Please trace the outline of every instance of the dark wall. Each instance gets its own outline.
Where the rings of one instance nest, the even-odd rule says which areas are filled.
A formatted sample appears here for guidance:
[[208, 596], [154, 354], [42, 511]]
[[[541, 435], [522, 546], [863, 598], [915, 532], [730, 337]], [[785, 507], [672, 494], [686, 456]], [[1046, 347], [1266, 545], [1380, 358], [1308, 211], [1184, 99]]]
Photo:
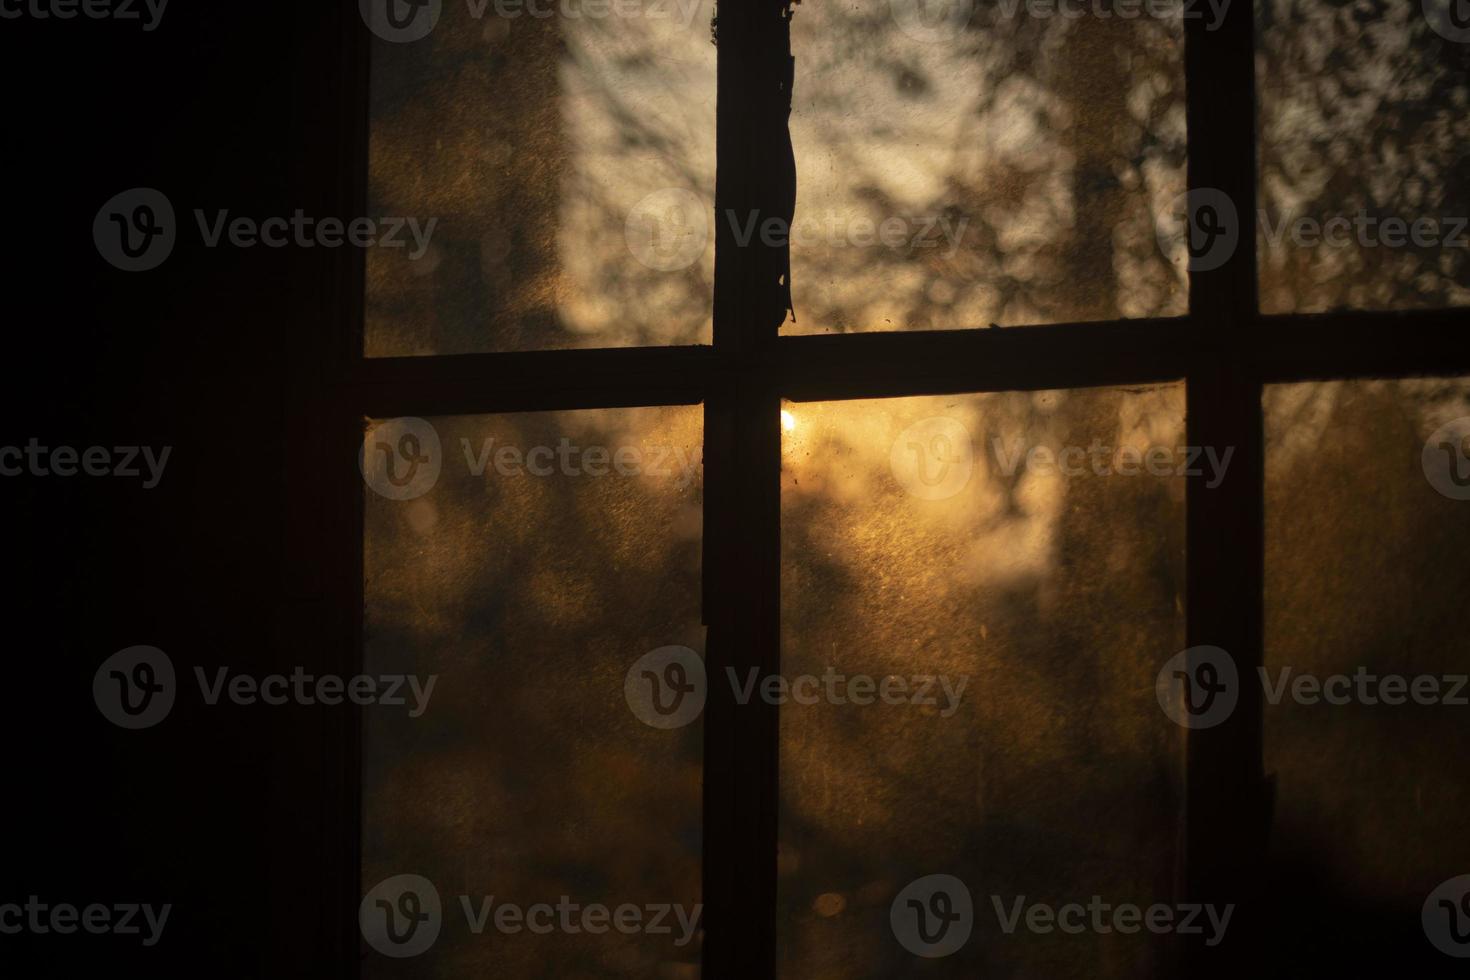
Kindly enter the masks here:
[[[203, 247], [193, 208], [261, 218], [294, 213], [353, 216], [353, 52], [363, 28], [353, 3], [171, 1], [154, 31], [121, 20], [0, 19], [5, 221], [1, 446], [172, 447], [161, 481], [152, 490], [127, 477], [0, 476], [5, 531], [4, 658], [9, 668], [0, 862], [0, 902], [172, 904], [160, 943], [145, 949], [139, 936], [0, 934], [0, 975], [79, 976], [89, 967], [112, 976], [329, 977], [328, 961], [351, 961], [331, 948], [354, 924], [337, 890], [350, 833], [343, 821], [348, 717], [342, 710], [205, 704], [193, 669], [254, 673], [329, 670], [354, 648], [341, 597], [351, 594], [352, 564], [327, 545], [352, 517], [328, 489], [355, 461], [321, 447], [336, 388], [332, 353], [352, 315], [338, 303], [356, 257], [317, 249]], [[93, 243], [92, 218], [113, 194], [139, 185], [163, 190], [179, 214], [179, 243], [155, 271], [127, 274], [105, 263]], [[180, 694], [171, 714], [155, 728], [128, 732], [105, 719], [92, 699], [92, 676], [110, 654], [140, 643], [163, 649], [178, 670]]]

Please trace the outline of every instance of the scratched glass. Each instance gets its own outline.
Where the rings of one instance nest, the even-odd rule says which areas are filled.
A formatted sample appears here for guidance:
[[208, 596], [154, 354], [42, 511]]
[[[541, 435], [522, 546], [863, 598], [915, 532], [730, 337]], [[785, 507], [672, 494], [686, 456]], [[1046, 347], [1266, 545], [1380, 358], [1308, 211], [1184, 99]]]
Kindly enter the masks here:
[[[444, 908], [440, 934], [429, 950], [409, 960], [365, 951], [364, 977], [697, 977], [701, 941], [683, 934], [584, 930], [580, 913], [547, 935], [495, 926], [497, 908], [569, 901], [579, 906], [679, 906], [692, 916], [700, 899], [702, 722], [691, 714], [680, 727], [657, 728], [641, 720], [624, 683], [643, 656], [671, 645], [700, 653], [701, 411], [695, 407], [428, 418], [407, 444], [403, 428], [369, 440], [364, 537], [365, 672], [437, 677], [426, 711], [363, 708], [363, 799], [362, 886], [365, 893], [390, 876], [417, 873], [434, 884]], [[494, 895], [490, 923], [475, 935], [460, 897], [479, 918]], [[395, 456], [394, 485], [380, 464]]]
[[799, 189], [791, 233], [792, 333], [974, 328], [1181, 315], [1187, 311], [1186, 257], [1182, 244], [1158, 233], [1175, 199], [1184, 192], [1186, 141], [1182, 22], [1177, 4], [1168, 16], [1075, 17], [1027, 0], [999, 3], [859, 0], [847, 3], [804, 3], [793, 7], [792, 37], [795, 65], [791, 126]]
[[1416, 0], [1399, 3], [1347, 4], [1330, 0], [1257, 0], [1259, 187], [1258, 241], [1261, 309], [1268, 313], [1312, 313], [1338, 309], [1397, 310], [1467, 305], [1470, 298], [1470, 20], [1464, 0]]
[[[1327, 382], [1272, 386], [1266, 392], [1265, 762], [1276, 786], [1268, 894], [1275, 904], [1257, 918], [1273, 928], [1269, 948], [1281, 950], [1281, 975], [1364, 975], [1443, 976], [1454, 961], [1431, 947], [1420, 924], [1421, 910], [1435, 886], [1470, 869], [1470, 837], [1463, 832], [1470, 801], [1468, 690], [1461, 679], [1470, 672], [1470, 637], [1464, 629], [1465, 597], [1470, 588], [1470, 379]], [[1387, 677], [1404, 678], [1396, 691]]]
[[[992, 895], [1011, 916], [1017, 899], [1058, 904], [1104, 896], [1115, 903], [1170, 901], [1180, 800], [1181, 732], [1159, 711], [1154, 681], [1161, 664], [1183, 647], [1184, 387], [1178, 384], [1146, 388], [970, 395], [787, 405], [782, 502], [783, 671], [792, 687], [781, 717], [779, 967], [792, 980], [850, 980], [904, 976], [1164, 977], [1162, 946], [1153, 936], [1005, 934]], [[974, 903], [973, 936], [948, 956], [926, 961], [899, 938], [895, 914], [910, 943], [944, 931], [938, 913], [956, 908], [956, 894], [905, 890], [936, 873], [961, 880]], [[1158, 448], [1154, 471], [1133, 461]]]
[[[437, 2], [420, 7], [419, 18], [443, 7], [429, 35], [410, 42], [375, 40], [372, 53], [369, 207], [373, 215], [417, 218], [421, 231], [433, 220], [432, 233], [402, 247], [367, 249], [365, 352], [369, 357], [709, 342], [712, 304], [715, 68], [716, 49], [710, 42], [713, 0], [633, 0], [610, 5], [589, 0]], [[400, 0], [364, 0], [397, 8]]]

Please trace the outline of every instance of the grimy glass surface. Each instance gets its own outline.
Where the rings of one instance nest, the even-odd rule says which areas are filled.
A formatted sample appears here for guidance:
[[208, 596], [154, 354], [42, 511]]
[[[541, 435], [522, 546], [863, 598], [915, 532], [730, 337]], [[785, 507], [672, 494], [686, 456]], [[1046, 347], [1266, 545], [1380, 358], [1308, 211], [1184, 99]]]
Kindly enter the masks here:
[[1397, 310], [1470, 304], [1470, 33], [1462, 0], [1430, 0], [1355, 4], [1324, 0], [1257, 0], [1259, 205], [1255, 231], [1259, 247], [1260, 307], [1264, 313], [1320, 312], [1339, 309]]
[[950, 329], [1181, 315], [1188, 310], [1183, 237], [1169, 234], [1167, 217], [1185, 188], [1185, 117], [1182, 22], [1179, 16], [1120, 18], [1035, 16], [1029, 10], [1045, 4], [910, 0], [802, 3], [794, 8], [792, 31], [795, 71], [791, 127], [799, 189], [791, 238], [794, 333]]
[[578, 0], [446, 2], [434, 29], [423, 39], [405, 42], [374, 41], [372, 54], [369, 208], [372, 215], [435, 221], [426, 250], [404, 233], [407, 247], [367, 249], [366, 352], [369, 357], [709, 342], [711, 329], [716, 50], [709, 39], [713, 0], [643, 0], [614, 4]]
[[[1182, 773], [1182, 733], [1161, 710], [1154, 683], [1161, 665], [1183, 648], [1184, 530], [1183, 386], [929, 397], [788, 405], [784, 422], [782, 519], [783, 673], [794, 687], [781, 718], [779, 961], [781, 975], [796, 980], [850, 980], [898, 977], [1164, 977], [1158, 936], [1004, 932], [994, 902], [1010, 917], [1022, 895], [1031, 904], [1171, 902]], [[959, 878], [972, 897], [975, 925], [967, 944], [942, 959], [922, 960], [900, 942], [889, 917], [911, 882], [937, 873]]]
[[[368, 951], [365, 977], [697, 977], [699, 937], [682, 944], [675, 915], [671, 934], [582, 929], [581, 909], [678, 905], [692, 914], [700, 898], [702, 722], [663, 731], [640, 722], [625, 696], [625, 676], [642, 655], [669, 645], [704, 651], [699, 612], [702, 411], [696, 407], [433, 418], [441, 470], [428, 493], [401, 501], [365, 490], [365, 672], [437, 676], [429, 708], [415, 719], [402, 710], [363, 708], [363, 893], [394, 874], [419, 874], [435, 885], [444, 910], [440, 934], [428, 952], [401, 961]], [[559, 905], [564, 896], [573, 906], [571, 931], [559, 923], [549, 935], [499, 929], [494, 917], [503, 906]], [[492, 915], [477, 936], [461, 902], [467, 895], [474, 916]], [[434, 456], [433, 440], [421, 434], [414, 454]], [[397, 432], [384, 441], [395, 452]]]
[[[1266, 770], [1275, 778], [1276, 799], [1271, 868], [1279, 907], [1262, 911], [1280, 932], [1281, 976], [1362, 975], [1361, 965], [1394, 962], [1403, 976], [1443, 976], [1459, 965], [1427, 943], [1420, 913], [1436, 885], [1470, 871], [1470, 839], [1464, 824], [1470, 805], [1470, 735], [1465, 702], [1470, 690], [1442, 678], [1470, 673], [1470, 637], [1465, 628], [1465, 566], [1470, 544], [1470, 379], [1295, 383], [1266, 389]], [[1436, 677], [1437, 703], [1416, 703], [1412, 679]], [[1379, 685], [1391, 675], [1406, 679], [1401, 691]]]

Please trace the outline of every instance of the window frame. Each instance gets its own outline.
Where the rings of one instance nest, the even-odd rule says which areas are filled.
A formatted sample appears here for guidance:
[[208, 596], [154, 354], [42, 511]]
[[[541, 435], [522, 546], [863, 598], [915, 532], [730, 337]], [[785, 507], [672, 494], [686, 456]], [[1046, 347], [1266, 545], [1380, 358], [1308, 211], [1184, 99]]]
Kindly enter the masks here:
[[[710, 673], [780, 670], [780, 402], [849, 399], [1185, 382], [1187, 445], [1235, 447], [1230, 476], [1214, 490], [1191, 478], [1186, 489], [1186, 642], [1230, 649], [1245, 681], [1238, 709], [1219, 727], [1188, 731], [1179, 900], [1247, 903], [1259, 884], [1270, 819], [1270, 792], [1263, 770], [1263, 703], [1256, 670], [1263, 658], [1264, 546], [1264, 385], [1315, 380], [1470, 374], [1470, 309], [1263, 315], [1258, 306], [1256, 235], [1244, 233], [1232, 258], [1218, 269], [1189, 273], [1189, 312], [1183, 317], [967, 330], [784, 336], [790, 256], [785, 247], [754, 241], [738, 247], [729, 222], [716, 222], [713, 344], [706, 346], [562, 350], [383, 358], [364, 357], [365, 258], [349, 249], [334, 257], [324, 339], [296, 372], [297, 402], [313, 412], [301, 455], [355, 461], [365, 418], [700, 404], [705, 408], [703, 606]], [[703, 976], [709, 980], [750, 980], [776, 976], [779, 710], [758, 700], [738, 707], [724, 685], [712, 685], [704, 717]], [[793, 70], [789, 0], [742, 0], [719, 6], [716, 210], [792, 218], [797, 176], [788, 131]], [[1221, 189], [1245, 216], [1257, 214], [1255, 19], [1251, 4], [1235, 4], [1215, 31], [1201, 17], [1184, 21], [1188, 187]], [[361, 716], [352, 711], [323, 734], [329, 765], [321, 791], [327, 826], [345, 828], [322, 865], [339, 900], [327, 914], [335, 975], [360, 974]], [[364, 487], [353, 465], [328, 479], [329, 520], [316, 532], [324, 547], [322, 587], [342, 639], [331, 647], [344, 675], [362, 669]], [[369, 41], [353, 0], [342, 0], [344, 40], [333, 85], [343, 116], [334, 201], [341, 214], [367, 214]], [[1234, 976], [1253, 959], [1249, 927], [1216, 951], [1187, 941], [1179, 963], [1193, 978]]]

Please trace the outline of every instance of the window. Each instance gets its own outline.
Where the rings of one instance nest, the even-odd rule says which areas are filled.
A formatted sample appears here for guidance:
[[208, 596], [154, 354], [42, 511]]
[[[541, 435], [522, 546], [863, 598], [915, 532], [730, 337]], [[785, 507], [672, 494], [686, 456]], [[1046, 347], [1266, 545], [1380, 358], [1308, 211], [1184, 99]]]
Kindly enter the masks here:
[[[449, 23], [419, 45], [374, 43], [365, 195], [378, 206], [443, 214], [446, 235], [418, 260], [375, 253], [362, 273], [345, 433], [403, 418], [429, 420], [446, 466], [497, 466], [496, 447], [603, 445], [617, 447], [702, 449], [702, 476], [619, 483], [612, 477], [456, 484], [441, 496], [396, 501], [369, 493], [363, 511], [367, 659], [461, 672], [451, 724], [363, 731], [361, 831], [349, 841], [358, 890], [414, 860], [477, 886], [491, 870], [541, 895], [654, 891], [704, 902], [702, 946], [667, 956], [631, 941], [605, 946], [443, 943], [435, 974], [762, 977], [905, 976], [919, 962], [882, 936], [892, 892], [925, 870], [999, 875], [1019, 894], [1039, 866], [1059, 898], [1100, 881], [1130, 897], [1240, 905], [1243, 924], [1230, 942], [1038, 944], [1015, 954], [974, 947], [932, 965], [931, 975], [1206, 976], [1252, 973], [1276, 926], [1259, 915], [1273, 809], [1266, 762], [1287, 771], [1312, 751], [1251, 678], [1292, 642], [1292, 587], [1271, 592], [1292, 500], [1279, 486], [1281, 412], [1297, 386], [1470, 373], [1464, 261], [1417, 251], [1403, 268], [1373, 265], [1363, 290], [1344, 283], [1362, 263], [1313, 271], [1250, 232], [1252, 216], [1305, 176], [1287, 134], [1303, 69], [1268, 74], [1308, 41], [1267, 38], [1258, 131], [1256, 28], [1315, 5], [1270, 2], [1169, 26], [1017, 21], [982, 11], [957, 28], [887, 16], [903, 4], [722, 3], [710, 45], [708, 7], [694, 4], [699, 30], [595, 20]], [[1069, 443], [1118, 437], [1118, 420], [1180, 445], [1231, 451], [1228, 473], [1115, 484], [1079, 479], [1064, 501], [1036, 482], [1026, 512], [1011, 512], [1016, 485], [913, 524], [889, 471], [911, 425], [957, 416], [1003, 447], [1064, 428]], [[674, 644], [699, 651], [708, 677], [817, 673], [833, 659], [882, 676], [902, 669], [894, 650], [913, 640], [933, 664], [966, 662], [988, 695], [950, 727], [779, 707], [712, 681], [701, 723], [663, 740], [607, 711], [635, 654]], [[1243, 680], [1238, 708], [1220, 725], [1182, 730], [1136, 708], [1166, 652], [1205, 646], [1228, 649]], [[1415, 29], [1434, 52], [1424, 99], [1463, 114], [1469, 48]], [[915, 250], [916, 223], [951, 232], [969, 209], [986, 227], [974, 248]], [[1449, 202], [1464, 156], [1428, 119], [1414, 139], [1436, 139]], [[1025, 596], [1007, 595], [1017, 564], [1044, 551], [1090, 567], [1030, 569]], [[1006, 739], [1050, 697], [1063, 703], [1045, 737]], [[1052, 110], [1050, 86], [1099, 97], [1094, 114]], [[1353, 154], [1344, 155], [1321, 199], [1352, 202]], [[821, 237], [832, 218], [872, 224], [857, 247]], [[1218, 262], [1197, 236], [1229, 228], [1222, 197], [1241, 219]], [[655, 51], [680, 81], [660, 88], [647, 75]], [[1153, 247], [1172, 211], [1185, 222], [1172, 247]], [[1296, 833], [1314, 805], [1281, 794]], [[887, 253], [878, 216], [902, 218]], [[1115, 823], [1067, 841], [1099, 813]], [[394, 975], [376, 958], [363, 975]], [[803, 248], [802, 217], [819, 231]]]

